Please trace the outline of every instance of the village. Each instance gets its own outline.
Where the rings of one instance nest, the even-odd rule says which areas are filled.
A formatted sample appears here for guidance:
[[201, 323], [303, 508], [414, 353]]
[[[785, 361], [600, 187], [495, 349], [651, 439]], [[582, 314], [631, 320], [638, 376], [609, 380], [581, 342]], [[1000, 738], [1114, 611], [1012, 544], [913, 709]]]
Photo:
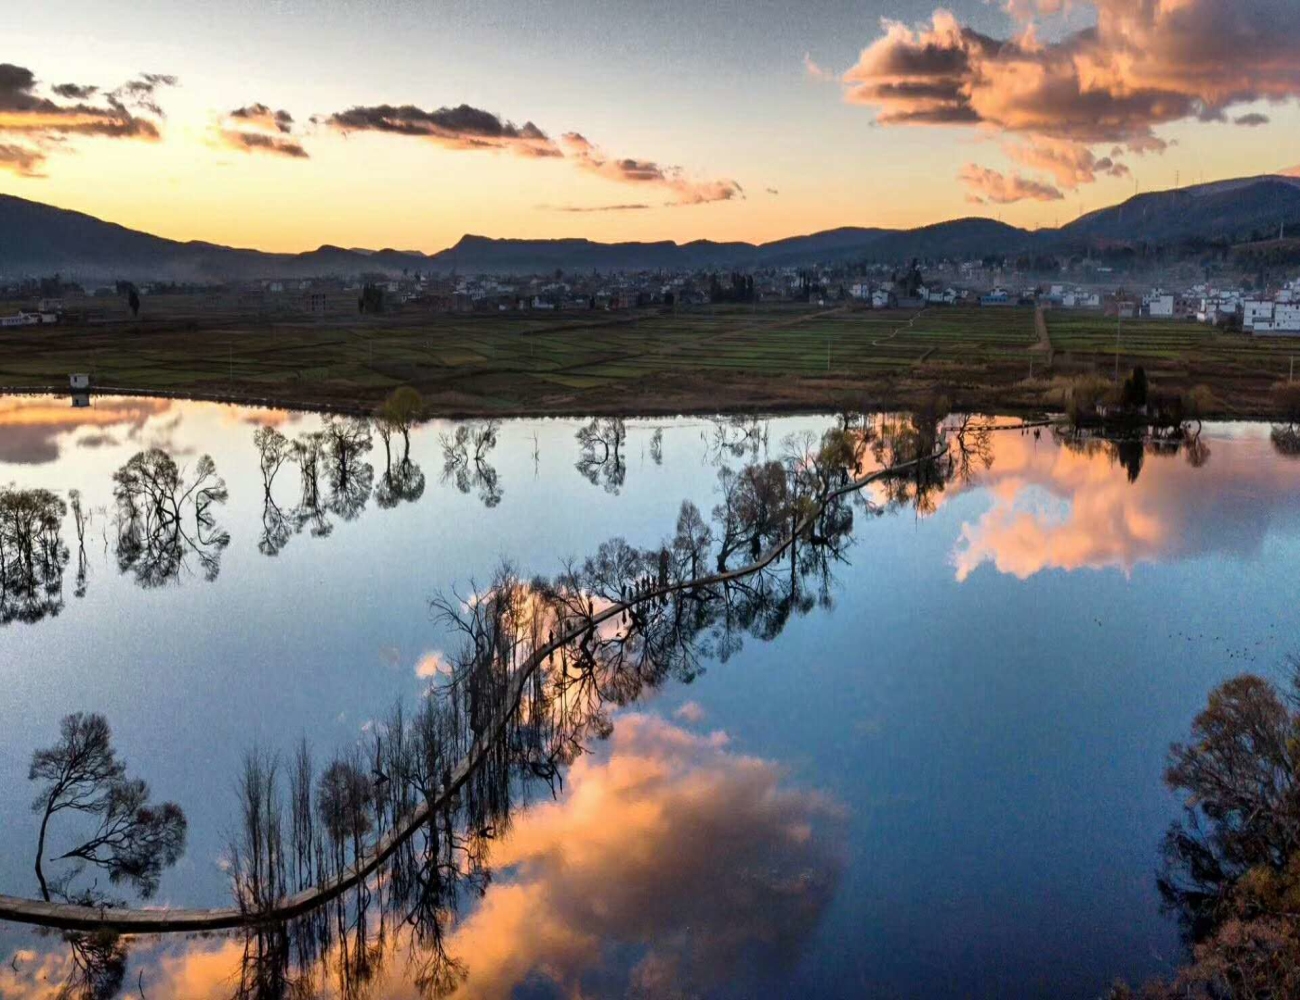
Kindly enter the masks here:
[[1162, 284], [1140, 292], [1104, 267], [1090, 270], [1078, 282], [1043, 281], [1031, 271], [999, 263], [939, 261], [900, 267], [866, 264], [773, 268], [723, 274], [714, 269], [573, 274], [557, 271], [547, 276], [406, 274], [396, 277], [383, 274], [218, 284], [128, 283], [82, 285], [56, 277], [18, 283], [0, 289], [0, 327], [40, 326], [67, 322], [96, 324], [134, 318], [122, 305], [134, 290], [147, 316], [149, 298], [184, 295], [226, 309], [272, 318], [313, 317], [322, 318], [388, 312], [478, 313], [679, 310], [722, 304], [773, 305], [801, 303], [822, 306], [834, 304], [879, 310], [961, 306], [991, 308], [1035, 307], [1099, 312], [1122, 319], [1142, 318], [1200, 322], [1226, 331], [1265, 336], [1300, 336], [1300, 274], [1259, 285], [1247, 279], [1190, 283], [1174, 289]]

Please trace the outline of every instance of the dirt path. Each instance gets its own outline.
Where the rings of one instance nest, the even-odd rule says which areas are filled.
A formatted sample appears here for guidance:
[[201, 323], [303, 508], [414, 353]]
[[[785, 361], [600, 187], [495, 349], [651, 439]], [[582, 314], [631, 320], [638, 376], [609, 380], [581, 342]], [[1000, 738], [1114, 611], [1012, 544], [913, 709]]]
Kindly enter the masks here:
[[1054, 356], [1054, 349], [1051, 341], [1043, 308], [1040, 306], [1035, 309], [1035, 328], [1038, 338], [1037, 342], [1028, 349], [1032, 352], [1046, 354], [1048, 367], [1052, 364]]

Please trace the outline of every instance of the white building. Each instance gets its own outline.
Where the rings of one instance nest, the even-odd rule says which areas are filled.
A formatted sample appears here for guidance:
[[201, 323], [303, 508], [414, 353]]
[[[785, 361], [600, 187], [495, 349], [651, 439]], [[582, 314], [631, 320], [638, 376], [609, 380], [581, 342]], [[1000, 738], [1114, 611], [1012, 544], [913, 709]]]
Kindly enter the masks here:
[[1300, 304], [1292, 303], [1276, 303], [1271, 316], [1268, 320], [1256, 318], [1252, 331], [1257, 334], [1275, 334], [1300, 335]]
[[1160, 294], [1151, 296], [1148, 302], [1148, 315], [1154, 318], [1172, 318], [1174, 314], [1174, 296], [1170, 294]]
[[1270, 301], [1254, 299], [1250, 299], [1243, 302], [1243, 319], [1242, 323], [1243, 329], [1249, 331], [1255, 329], [1257, 324], [1262, 322], [1268, 324], [1272, 323], [1274, 310], [1274, 303]]

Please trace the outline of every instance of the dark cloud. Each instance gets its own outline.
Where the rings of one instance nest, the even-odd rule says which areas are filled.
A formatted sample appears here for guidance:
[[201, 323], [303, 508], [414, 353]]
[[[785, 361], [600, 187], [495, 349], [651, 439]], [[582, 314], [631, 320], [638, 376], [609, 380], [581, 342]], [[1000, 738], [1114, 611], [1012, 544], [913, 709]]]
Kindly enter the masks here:
[[228, 117], [248, 126], [266, 131], [287, 134], [292, 132], [294, 120], [291, 114], [285, 109], [273, 110], [263, 103], [255, 103], [231, 111]]
[[223, 143], [231, 148], [244, 152], [264, 152], [297, 159], [304, 159], [310, 157], [304, 147], [295, 139], [251, 131], [241, 131], [233, 129], [220, 129], [220, 136]]
[[260, 101], [231, 110], [214, 128], [218, 141], [227, 147], [246, 153], [265, 153], [295, 159], [305, 159], [310, 157], [299, 139], [293, 135], [295, 121], [289, 111], [283, 109], [275, 110]]
[[0, 170], [6, 170], [25, 177], [42, 177], [41, 169], [45, 163], [46, 157], [42, 151], [12, 144], [0, 143]]
[[141, 110], [162, 118], [162, 111], [153, 97], [157, 87], [174, 84], [175, 78], [150, 73], [104, 94], [102, 104], [88, 103], [84, 98], [99, 92], [97, 87], [66, 84], [53, 88], [56, 94], [78, 98], [74, 103], [61, 103], [36, 93], [36, 81], [31, 71], [24, 67], [5, 63], [0, 65], [0, 133], [24, 134], [39, 141], [79, 135], [154, 140], [159, 138], [158, 126], [151, 120], [136, 113]]
[[1250, 113], [1234, 118], [1235, 125], [1250, 127], [1257, 127], [1269, 124], [1270, 118], [1266, 115], [1259, 113]]
[[324, 123], [344, 133], [370, 131], [425, 138], [451, 148], [471, 150], [484, 149], [510, 150], [524, 156], [541, 157], [559, 157], [563, 155], [551, 139], [529, 120], [520, 127], [490, 112], [464, 104], [451, 108], [445, 107], [430, 111], [411, 105], [386, 105], [356, 106], [328, 117]]
[[63, 83], [50, 88], [56, 95], [65, 99], [86, 100], [92, 97], [100, 89], [92, 84], [84, 86], [71, 83]]

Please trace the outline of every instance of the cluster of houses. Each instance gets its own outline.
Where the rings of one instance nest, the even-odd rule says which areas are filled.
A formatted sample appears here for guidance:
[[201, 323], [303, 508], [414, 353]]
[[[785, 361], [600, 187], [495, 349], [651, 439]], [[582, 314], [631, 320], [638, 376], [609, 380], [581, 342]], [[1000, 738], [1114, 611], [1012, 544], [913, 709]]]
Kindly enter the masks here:
[[1249, 292], [1238, 289], [1220, 289], [1205, 285], [1198, 285], [1192, 288], [1186, 297], [1188, 315], [1201, 322], [1215, 324], [1240, 321], [1242, 331], [1259, 335], [1300, 335], [1300, 278], [1293, 278], [1271, 292]]
[[62, 317], [63, 307], [61, 300], [53, 299], [41, 299], [35, 309], [29, 310], [19, 310], [13, 314], [0, 316], [0, 328], [6, 328], [59, 323]]

